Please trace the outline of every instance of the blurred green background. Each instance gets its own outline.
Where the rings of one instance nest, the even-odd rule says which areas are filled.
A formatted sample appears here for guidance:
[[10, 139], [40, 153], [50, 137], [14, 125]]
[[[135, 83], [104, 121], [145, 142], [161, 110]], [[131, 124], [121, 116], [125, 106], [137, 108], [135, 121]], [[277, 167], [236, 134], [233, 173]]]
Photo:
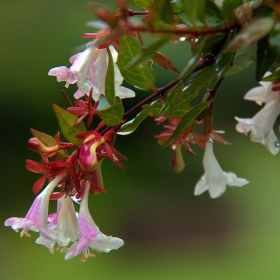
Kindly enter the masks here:
[[[217, 143], [214, 148], [217, 159], [225, 171], [231, 171], [249, 180], [250, 184], [243, 187], [230, 189], [219, 199], [211, 200], [207, 192], [197, 198], [193, 196], [193, 188], [203, 172], [202, 161], [203, 151], [194, 146], [197, 156], [191, 156], [184, 152], [186, 167], [181, 174], [174, 174], [170, 167], [171, 152], [168, 148], [161, 151], [153, 135], [162, 131], [149, 119], [132, 136], [118, 136], [116, 148], [128, 157], [129, 161], [125, 163], [126, 171], [121, 171], [109, 161], [103, 162], [103, 176], [108, 193], [90, 197], [90, 210], [95, 221], [103, 233], [124, 239], [125, 246], [108, 254], [100, 254], [84, 263], [80, 263], [80, 257], [64, 262], [64, 255], [56, 251], [52, 256], [45, 247], [34, 244], [37, 234], [33, 233], [31, 238], [21, 238], [9, 228], [0, 227], [1, 257], [0, 265], [1, 279], [97, 279], [280, 279], [280, 249], [279, 156], [272, 156], [263, 146], [250, 142], [249, 138], [236, 132], [234, 116], [250, 117], [259, 110], [257, 105], [242, 99], [247, 89], [257, 85], [254, 79], [255, 64], [246, 70], [228, 78], [219, 90], [215, 108], [215, 129], [226, 130], [225, 138], [234, 145], [226, 146]], [[0, 73], [1, 135], [1, 224], [10, 216], [24, 217], [34, 198], [31, 188], [38, 176], [27, 171], [24, 166], [27, 158], [38, 160], [38, 156], [27, 149], [26, 142], [31, 136], [29, 127], [54, 135], [59, 128], [51, 108], [52, 102], [62, 106], [61, 91], [64, 87], [64, 83], [57, 83], [55, 78], [46, 76], [51, 67], [69, 64], [68, 59], [72, 48], [84, 42], [80, 35], [91, 30], [83, 24], [93, 18], [84, 0], [64, 1], [49, 1], [29, 0], [21, 1], [3, 0], [0, 5], [1, 31]], [[164, 52], [172, 58], [179, 69], [183, 69], [183, 63], [189, 55], [186, 42], [165, 48]], [[161, 71], [157, 74], [159, 87], [174, 77], [172, 73]], [[75, 85], [66, 90], [72, 97]], [[126, 108], [138, 100], [125, 101]], [[148, 93], [136, 92], [141, 98]], [[104, 1], [110, 5], [115, 6], [114, 1]], [[51, 209], [55, 210], [55, 204], [51, 204]]]

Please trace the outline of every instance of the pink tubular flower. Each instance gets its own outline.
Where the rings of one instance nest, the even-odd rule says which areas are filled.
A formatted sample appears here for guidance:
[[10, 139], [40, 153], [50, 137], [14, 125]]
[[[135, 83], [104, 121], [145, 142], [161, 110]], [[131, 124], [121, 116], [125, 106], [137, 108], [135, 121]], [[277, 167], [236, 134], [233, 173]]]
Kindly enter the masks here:
[[5, 222], [5, 226], [9, 226], [16, 231], [22, 228], [21, 236], [25, 235], [28, 236], [30, 235], [26, 232], [29, 230], [36, 231], [47, 230], [47, 220], [48, 214], [49, 200], [50, 196], [54, 189], [57, 185], [65, 176], [65, 174], [62, 174], [55, 177], [40, 194], [36, 197], [25, 218], [19, 218], [15, 217], [7, 219]]
[[206, 144], [205, 153], [203, 161], [205, 172], [204, 174], [198, 182], [195, 187], [194, 194], [197, 196], [208, 190], [210, 194], [211, 198], [217, 198], [221, 196], [226, 190], [226, 185], [232, 186], [236, 186], [240, 187], [249, 183], [246, 179], [238, 178], [234, 173], [230, 172], [224, 172], [217, 161], [215, 156], [213, 152], [213, 143], [207, 142]]
[[107, 236], [100, 232], [99, 228], [97, 226], [94, 222], [89, 212], [88, 207], [88, 196], [90, 184], [87, 180], [85, 187], [84, 192], [80, 206], [78, 218], [78, 223], [79, 235], [77, 241], [70, 247], [65, 256], [66, 261], [67, 260], [72, 258], [83, 252], [82, 262], [84, 261], [90, 256], [95, 256], [89, 253], [89, 248], [90, 248], [99, 252], [105, 252], [107, 253], [114, 249], [116, 250], [124, 244], [123, 240], [115, 237]]
[[[66, 88], [71, 84], [77, 83], [78, 89], [74, 95], [76, 99], [90, 93], [90, 90], [92, 90], [92, 96], [95, 101], [99, 100], [101, 94], [105, 95], [105, 80], [107, 72], [108, 66], [108, 56], [107, 49], [97, 49], [98, 42], [98, 38], [88, 45], [86, 50], [76, 55], [70, 59], [70, 62], [73, 63], [70, 69], [64, 66], [52, 68], [47, 74], [51, 76], [56, 76], [59, 82], [64, 81], [66, 82]], [[126, 98], [135, 97], [135, 92], [127, 88], [121, 86], [123, 79], [115, 60], [114, 62], [115, 84], [115, 88], [116, 96], [119, 96], [121, 98]]]

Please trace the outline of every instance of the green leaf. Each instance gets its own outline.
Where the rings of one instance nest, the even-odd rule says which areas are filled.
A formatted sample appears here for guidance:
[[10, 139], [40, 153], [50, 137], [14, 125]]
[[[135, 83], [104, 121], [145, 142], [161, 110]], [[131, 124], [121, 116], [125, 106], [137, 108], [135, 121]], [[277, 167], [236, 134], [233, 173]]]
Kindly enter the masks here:
[[191, 108], [191, 106], [186, 102], [180, 102], [180, 100], [182, 96], [184, 83], [182, 82], [181, 82], [172, 88], [166, 96], [165, 101], [158, 115], [158, 117], [163, 116], [165, 116], [169, 118], [182, 118]]
[[274, 52], [269, 43], [269, 38], [270, 37], [266, 36], [257, 42], [257, 61], [256, 74], [256, 78], [259, 82], [260, 81], [265, 73], [266, 73], [270, 66], [272, 66], [276, 59], [277, 58]]
[[189, 20], [193, 23], [195, 23], [197, 20], [198, 19], [204, 20], [205, 16], [205, 14], [206, 0], [184, 0], [182, 1], [185, 9], [185, 12]]
[[104, 121], [107, 126], [115, 126], [122, 122], [124, 112], [124, 108], [121, 102], [119, 102], [108, 108], [107, 109], [98, 111], [98, 116]]
[[128, 1], [137, 7], [142, 10], [148, 10], [148, 8], [149, 8], [151, 4], [151, 0], [130, 0]]
[[118, 52], [119, 50], [118, 61], [117, 63], [121, 73], [127, 82], [135, 86], [145, 90], [151, 89], [154, 85], [154, 73], [150, 63], [144, 64], [137, 68], [129, 69], [128, 70], [127, 66], [135, 57], [142, 53], [141, 48], [136, 38], [130, 35], [123, 35], [120, 39]]
[[[54, 137], [45, 133], [41, 132], [31, 128], [30, 130], [33, 136], [37, 138], [40, 141], [46, 146], [53, 146], [57, 145], [56, 141]], [[59, 159], [65, 159], [67, 156], [64, 150], [59, 150], [58, 153], [52, 158]]]
[[131, 62], [127, 67], [128, 67], [128, 69], [138, 66], [140, 66], [147, 62], [154, 54], [157, 50], [166, 44], [171, 40], [173, 36], [171, 35], [163, 35], [162, 37], [153, 43], [147, 48], [146, 48], [144, 52], [141, 53], [136, 57]]
[[146, 107], [133, 119], [123, 124], [118, 134], [122, 135], [126, 135], [130, 134], [136, 130], [141, 123], [141, 122], [145, 120], [146, 116], [147, 117], [154, 107], [156, 107], [158, 103], [155, 101], [150, 104], [150, 105]]
[[108, 62], [108, 67], [105, 80], [105, 95], [108, 101], [111, 105], [114, 105], [116, 103], [115, 92], [115, 80], [114, 69], [114, 65], [112, 55], [109, 49], [107, 50], [109, 59]]
[[205, 102], [201, 103], [192, 108], [184, 117], [179, 124], [173, 133], [170, 137], [164, 144], [162, 147], [163, 148], [167, 147], [170, 144], [178, 138], [182, 133], [196, 122], [196, 118], [206, 109], [209, 107], [209, 103], [208, 102]]
[[76, 135], [82, 133], [87, 132], [86, 127], [83, 122], [79, 122], [76, 126], [72, 126], [73, 124], [78, 118], [62, 108], [55, 104], [52, 105], [52, 106], [59, 123], [60, 129], [64, 137], [70, 142], [74, 144], [78, 145], [82, 144], [83, 141], [76, 138]]
[[208, 25], [212, 27], [213, 28], [218, 28], [224, 26], [224, 21], [223, 16], [221, 11], [214, 2], [210, 1], [207, 1], [205, 13], [205, 19]]
[[182, 13], [183, 11], [184, 13], [184, 5], [183, 7], [180, 3], [179, 5], [176, 0], [171, 2], [172, 8], [173, 13], [178, 14]]
[[262, 77], [262, 81], [275, 82], [276, 82], [280, 81], [280, 69], [271, 74], [263, 78]]
[[199, 94], [206, 91], [206, 89], [210, 87], [218, 78], [218, 76], [216, 72], [216, 64], [212, 66], [206, 67], [205, 69], [195, 76], [191, 83], [184, 89], [183, 94], [181, 103], [182, 102], [189, 102]]
[[222, 13], [225, 19], [226, 17], [227, 19], [231, 17], [232, 12], [239, 6], [243, 4], [243, 0], [224, 0], [223, 3], [222, 9]]
[[228, 76], [238, 72], [248, 67], [253, 61], [252, 57], [248, 54], [247, 53], [243, 53], [234, 58], [232, 66], [231, 66], [226, 74], [226, 76]]

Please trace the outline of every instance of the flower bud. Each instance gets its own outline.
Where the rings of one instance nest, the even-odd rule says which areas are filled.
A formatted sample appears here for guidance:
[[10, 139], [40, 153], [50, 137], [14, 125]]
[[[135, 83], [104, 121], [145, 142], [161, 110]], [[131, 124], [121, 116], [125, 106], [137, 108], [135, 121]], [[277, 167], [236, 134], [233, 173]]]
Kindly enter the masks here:
[[174, 172], [178, 173], [182, 172], [185, 167], [185, 164], [183, 158], [181, 149], [181, 145], [177, 145], [174, 147], [172, 147], [173, 151], [173, 154], [171, 162], [171, 166]]
[[98, 165], [98, 161], [96, 153], [96, 151], [97, 147], [105, 140], [96, 140], [94, 135], [89, 135], [85, 140], [81, 146], [79, 155], [78, 162], [81, 168], [86, 171], [95, 171]]
[[44, 156], [49, 157], [54, 156], [57, 152], [59, 150], [59, 146], [58, 145], [50, 146], [45, 146], [38, 138], [34, 137], [29, 139], [27, 144], [29, 149], [38, 153]]

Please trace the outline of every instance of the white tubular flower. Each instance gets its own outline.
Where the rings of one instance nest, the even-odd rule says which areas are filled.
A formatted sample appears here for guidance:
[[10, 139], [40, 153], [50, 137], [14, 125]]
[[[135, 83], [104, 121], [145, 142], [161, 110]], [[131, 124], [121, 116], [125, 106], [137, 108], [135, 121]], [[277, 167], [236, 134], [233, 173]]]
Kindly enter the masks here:
[[124, 243], [122, 239], [105, 235], [101, 233], [98, 227], [94, 222], [89, 212], [88, 207], [88, 196], [90, 184], [91, 183], [87, 182], [85, 188], [80, 207], [78, 218], [78, 223], [79, 233], [77, 241], [70, 247], [65, 256], [66, 261], [67, 260], [72, 258], [83, 252], [82, 262], [84, 261], [90, 256], [95, 256], [89, 253], [89, 248], [99, 252], [105, 252], [107, 253], [114, 249], [115, 250], [124, 245]]
[[268, 103], [251, 119], [250, 118], [244, 119], [236, 117], [234, 118], [239, 122], [236, 126], [237, 131], [246, 134], [251, 131], [251, 141], [258, 142], [266, 146], [269, 151], [275, 156], [279, 151], [279, 141], [277, 137], [274, 132], [273, 127], [276, 120], [280, 112], [280, 97]]
[[49, 215], [48, 222], [48, 228], [40, 231], [40, 237], [36, 239], [36, 244], [44, 245], [49, 249], [51, 253], [53, 253], [56, 242], [59, 246], [64, 247], [68, 245], [70, 241], [75, 242], [78, 236], [78, 231], [77, 216], [73, 204], [72, 199], [68, 196], [59, 199], [57, 203], [57, 213]]
[[211, 142], [207, 142], [205, 150], [205, 153], [203, 161], [205, 172], [204, 174], [195, 186], [194, 195], [198, 196], [199, 195], [208, 190], [211, 198], [217, 198], [221, 196], [226, 190], [226, 185], [231, 186], [236, 186], [240, 187], [249, 183], [246, 179], [238, 178], [235, 173], [229, 172], [224, 172], [217, 161], [215, 156], [213, 152], [213, 145]]
[[[274, 85], [270, 82], [260, 82], [261, 86], [255, 87], [248, 91], [244, 97], [245, 100], [254, 101], [259, 105], [262, 105], [262, 103], [268, 103], [278, 98], [279, 96], [278, 92], [272, 90], [273, 86]], [[267, 73], [263, 76], [265, 77], [271, 74], [270, 72], [265, 72]]]

